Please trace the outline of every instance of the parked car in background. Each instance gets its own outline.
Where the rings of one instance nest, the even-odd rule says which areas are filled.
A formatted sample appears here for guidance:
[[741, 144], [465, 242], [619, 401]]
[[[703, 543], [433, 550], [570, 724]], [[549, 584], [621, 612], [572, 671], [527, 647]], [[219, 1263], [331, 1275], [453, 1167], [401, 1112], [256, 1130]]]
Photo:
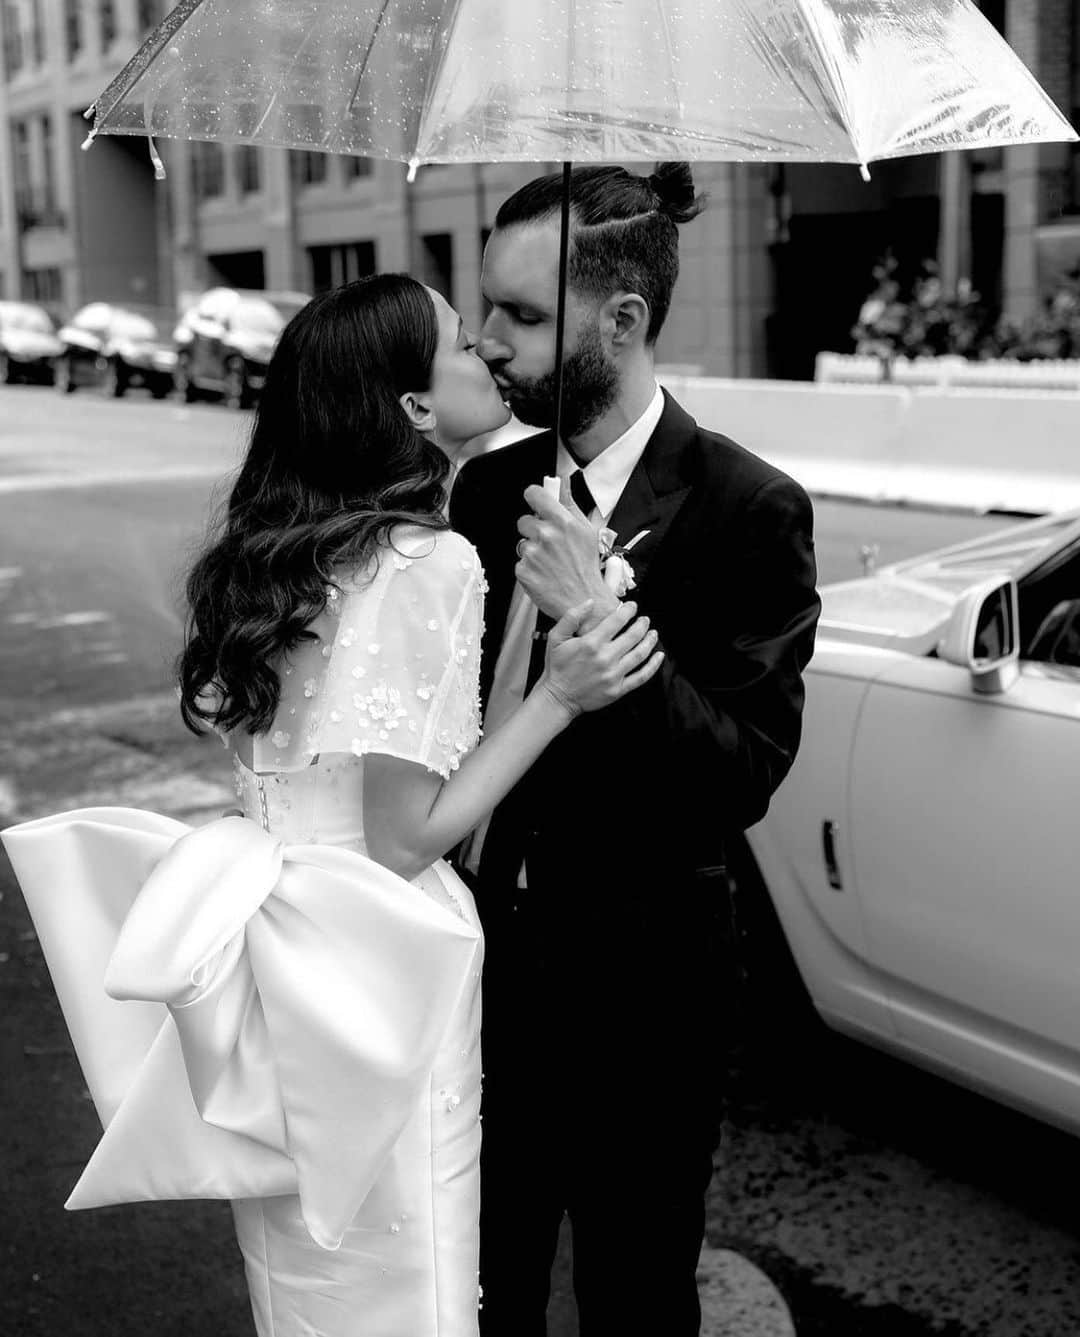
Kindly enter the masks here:
[[271, 354], [284, 324], [311, 299], [305, 293], [216, 288], [204, 293], [186, 312], [174, 330], [177, 358], [175, 380], [178, 391], [188, 403], [204, 392], [220, 395], [230, 407], [247, 408], [262, 388]]
[[110, 397], [121, 398], [131, 387], [145, 387], [156, 398], [164, 398], [172, 389], [176, 357], [171, 338], [175, 312], [149, 306], [92, 302], [80, 309], [58, 333], [62, 348], [56, 360], [55, 384], [62, 393], [71, 393], [81, 386], [100, 386]]
[[1075, 967], [1080, 918], [1080, 511], [1041, 518], [822, 589], [823, 609], [815, 652], [807, 671], [802, 749], [764, 819], [733, 844], [729, 868], [750, 986], [746, 1014], [762, 1022], [762, 1050], [783, 1070], [782, 1048], [796, 1034], [800, 995], [829, 1026], [1080, 1134], [1080, 975]]
[[49, 383], [53, 377], [53, 365], [61, 346], [57, 338], [54, 322], [48, 312], [39, 305], [25, 302], [0, 300], [0, 383], [9, 384], [19, 380]]

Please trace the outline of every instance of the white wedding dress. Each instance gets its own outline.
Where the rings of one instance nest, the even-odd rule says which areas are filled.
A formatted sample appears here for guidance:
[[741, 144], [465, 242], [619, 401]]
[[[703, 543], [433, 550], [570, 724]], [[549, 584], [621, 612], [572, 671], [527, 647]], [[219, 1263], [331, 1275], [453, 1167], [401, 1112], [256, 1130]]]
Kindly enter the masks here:
[[165, 817], [123, 809], [89, 809], [24, 824], [4, 833], [106, 1133], [67, 1204], [74, 1208], [150, 1198], [223, 1197], [231, 1199], [259, 1337], [476, 1337], [478, 1308], [480, 927], [470, 892], [442, 860], [409, 884], [367, 859], [363, 818], [364, 756], [383, 751], [449, 776], [479, 737], [478, 685], [484, 582], [476, 551], [457, 534], [401, 526], [368, 569], [337, 579], [307, 641], [287, 655], [277, 718], [234, 769], [245, 819], [226, 818], [195, 831]]

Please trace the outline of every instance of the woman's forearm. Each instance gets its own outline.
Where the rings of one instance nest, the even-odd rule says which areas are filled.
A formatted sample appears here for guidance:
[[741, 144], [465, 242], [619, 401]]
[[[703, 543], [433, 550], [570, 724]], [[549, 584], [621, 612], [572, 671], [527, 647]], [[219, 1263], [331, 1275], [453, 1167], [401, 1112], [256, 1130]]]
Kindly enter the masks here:
[[[435, 787], [426, 803], [409, 802], [404, 788], [392, 796], [387, 785], [374, 784], [379, 811], [372, 811], [365, 798], [365, 825], [371, 857], [409, 880], [449, 851], [490, 814], [573, 717], [572, 709], [542, 684], [530, 693], [519, 708], [465, 757], [458, 769]], [[411, 788], [408, 777], [402, 775], [401, 784]]]

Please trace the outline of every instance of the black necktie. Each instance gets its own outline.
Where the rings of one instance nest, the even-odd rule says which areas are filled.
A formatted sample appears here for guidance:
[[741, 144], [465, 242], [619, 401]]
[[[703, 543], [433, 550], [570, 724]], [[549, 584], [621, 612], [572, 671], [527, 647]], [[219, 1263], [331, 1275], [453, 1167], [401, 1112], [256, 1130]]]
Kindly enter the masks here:
[[570, 490], [574, 501], [578, 507], [587, 518], [596, 507], [596, 503], [590, 490], [583, 470], [578, 468], [570, 476]]

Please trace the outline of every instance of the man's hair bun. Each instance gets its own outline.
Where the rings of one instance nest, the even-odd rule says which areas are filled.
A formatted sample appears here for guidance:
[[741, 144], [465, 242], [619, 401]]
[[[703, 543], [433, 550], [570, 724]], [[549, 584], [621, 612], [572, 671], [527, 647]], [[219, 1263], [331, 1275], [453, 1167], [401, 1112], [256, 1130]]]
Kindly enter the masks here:
[[668, 162], [657, 164], [655, 171], [647, 180], [657, 196], [659, 210], [677, 224], [683, 224], [698, 216], [705, 206], [708, 196], [696, 194], [691, 168], [687, 162]]

